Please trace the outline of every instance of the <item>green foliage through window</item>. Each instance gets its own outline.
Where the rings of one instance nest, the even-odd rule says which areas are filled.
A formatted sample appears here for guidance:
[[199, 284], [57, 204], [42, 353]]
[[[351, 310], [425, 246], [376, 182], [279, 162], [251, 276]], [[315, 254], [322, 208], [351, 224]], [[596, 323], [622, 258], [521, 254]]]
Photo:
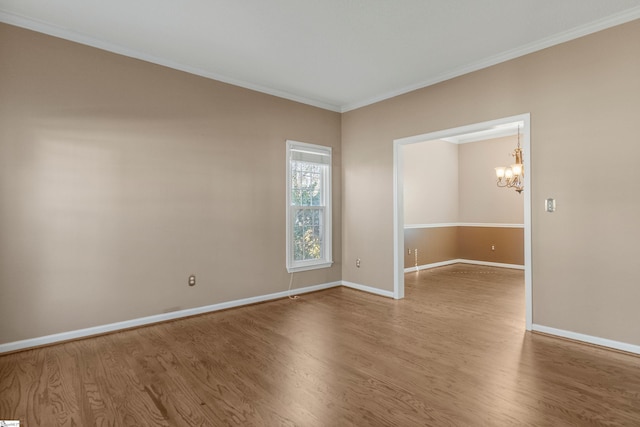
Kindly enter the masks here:
[[299, 161], [291, 161], [291, 205], [300, 208], [294, 209], [293, 228], [293, 260], [298, 261], [318, 259], [323, 258], [322, 249], [322, 219], [323, 213], [322, 186], [323, 170], [326, 166]]
[[293, 141], [287, 141], [287, 270], [291, 272], [301, 271], [316, 268], [324, 268], [332, 265], [331, 234], [331, 148], [323, 146]]

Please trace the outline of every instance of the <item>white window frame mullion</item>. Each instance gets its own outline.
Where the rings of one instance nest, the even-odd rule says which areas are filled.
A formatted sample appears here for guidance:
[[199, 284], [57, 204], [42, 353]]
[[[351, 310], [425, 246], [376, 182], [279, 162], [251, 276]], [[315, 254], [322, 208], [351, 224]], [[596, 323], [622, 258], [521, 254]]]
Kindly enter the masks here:
[[[331, 147], [327, 147], [294, 141], [287, 141], [286, 158], [286, 165], [287, 169], [286, 176], [286, 201], [287, 205], [286, 216], [287, 237], [286, 242], [286, 266], [289, 273], [329, 267], [333, 264], [332, 257], [332, 223], [331, 192], [332, 188]], [[291, 168], [292, 152], [296, 152], [296, 160], [319, 164], [323, 169], [321, 206], [291, 206]], [[300, 208], [321, 209], [320, 225], [322, 232], [321, 258], [312, 260], [294, 261], [294, 229], [295, 211]]]

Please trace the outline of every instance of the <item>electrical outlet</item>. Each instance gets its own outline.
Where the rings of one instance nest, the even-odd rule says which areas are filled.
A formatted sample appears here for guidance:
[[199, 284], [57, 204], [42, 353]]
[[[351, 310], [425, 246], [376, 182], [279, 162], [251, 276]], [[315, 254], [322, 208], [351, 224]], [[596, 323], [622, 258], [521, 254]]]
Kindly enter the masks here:
[[492, 244], [491, 246], [491, 250], [494, 251], [495, 251], [495, 244]]
[[196, 285], [196, 276], [194, 275], [190, 275], [188, 278], [188, 285], [191, 286], [191, 287]]
[[361, 261], [358, 257], [358, 259], [356, 259], [356, 267], [359, 268], [360, 268]]

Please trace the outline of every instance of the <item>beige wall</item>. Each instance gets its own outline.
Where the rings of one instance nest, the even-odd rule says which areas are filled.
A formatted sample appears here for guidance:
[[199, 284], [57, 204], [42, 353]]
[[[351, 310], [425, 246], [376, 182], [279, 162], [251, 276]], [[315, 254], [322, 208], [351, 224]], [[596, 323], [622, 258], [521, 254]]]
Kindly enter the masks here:
[[493, 223], [524, 224], [524, 206], [523, 195], [511, 189], [498, 188], [495, 183], [495, 166], [508, 166], [514, 163], [513, 151], [517, 144], [517, 135], [458, 145], [458, 155], [460, 175], [459, 182], [459, 222], [468, 223]]
[[430, 141], [421, 143], [404, 146], [404, 218], [405, 224], [420, 224], [449, 223], [458, 221], [458, 175], [458, 145], [443, 141]]
[[[628, 23], [504, 63], [344, 114], [342, 122], [343, 197], [343, 279], [391, 291], [393, 287], [393, 140], [401, 138], [524, 113], [531, 112], [531, 162], [532, 195], [533, 323], [541, 325], [638, 345], [640, 341], [640, 310], [636, 309], [640, 296], [640, 274], [636, 268], [640, 235], [640, 170], [636, 163], [640, 153], [636, 125], [640, 109], [640, 58], [637, 41], [640, 37], [640, 20]], [[550, 214], [543, 211], [543, 200], [548, 197], [557, 198], [557, 212]], [[362, 258], [362, 266], [357, 270], [351, 261], [357, 257]], [[369, 235], [377, 235], [376, 245], [369, 244]], [[620, 185], [612, 184], [612, 176]]]
[[[639, 277], [636, 266], [640, 236], [640, 169], [635, 166], [640, 147], [635, 141], [640, 89], [639, 20], [341, 115], [0, 24], [0, 326], [0, 343], [284, 290], [288, 282], [284, 260], [284, 142], [287, 138], [334, 146], [334, 267], [295, 276], [298, 286], [342, 280], [393, 290], [393, 139], [529, 112], [531, 116], [533, 267], [533, 322], [542, 325], [640, 345]], [[558, 199], [558, 211], [552, 215], [542, 211], [542, 201], [549, 196]], [[198, 286], [188, 289], [185, 283], [188, 273], [198, 274]], [[611, 184], [611, 170], [616, 171], [618, 185]], [[361, 268], [355, 268], [355, 258], [361, 258]]]
[[[289, 279], [285, 266], [285, 140], [290, 139], [333, 146], [334, 267], [295, 274], [294, 287], [331, 282], [341, 279], [341, 166], [339, 114], [273, 97], [17, 28], [0, 23], [0, 313], [0, 344], [161, 313], [287, 290]], [[187, 287], [187, 275], [197, 274], [197, 286]]]
[[517, 144], [517, 136], [504, 137], [461, 144], [438, 140], [419, 143], [402, 146], [404, 162], [403, 169], [404, 193], [404, 224], [426, 224], [462, 222], [469, 223], [499, 223], [522, 224], [524, 220], [522, 195], [512, 190], [498, 188], [495, 184], [495, 166], [509, 166], [514, 160], [512, 153]]

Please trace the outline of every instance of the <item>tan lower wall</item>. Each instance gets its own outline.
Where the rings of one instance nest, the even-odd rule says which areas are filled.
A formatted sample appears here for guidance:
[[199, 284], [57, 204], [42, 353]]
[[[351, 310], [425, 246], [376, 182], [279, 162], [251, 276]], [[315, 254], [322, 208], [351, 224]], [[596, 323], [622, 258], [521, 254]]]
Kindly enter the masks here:
[[524, 228], [486, 227], [473, 227], [463, 226], [458, 228], [458, 248], [459, 258], [473, 260], [519, 265], [524, 265]]
[[[405, 245], [404, 268], [408, 268], [457, 259], [464, 259], [518, 265], [524, 265], [524, 228], [450, 226], [444, 227], [405, 229]], [[417, 258], [415, 254], [417, 248]]]
[[[440, 262], [458, 258], [458, 227], [453, 226], [451, 227], [425, 228], [405, 229], [405, 255], [404, 267], [406, 268]], [[417, 261], [415, 254], [417, 249]], [[411, 249], [411, 254], [408, 253]]]

